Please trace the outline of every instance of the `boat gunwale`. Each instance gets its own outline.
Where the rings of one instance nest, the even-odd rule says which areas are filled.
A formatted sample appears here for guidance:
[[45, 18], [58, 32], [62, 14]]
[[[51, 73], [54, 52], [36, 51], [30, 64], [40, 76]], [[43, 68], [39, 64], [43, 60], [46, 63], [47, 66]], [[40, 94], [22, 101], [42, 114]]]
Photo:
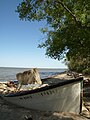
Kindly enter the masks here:
[[[29, 95], [36, 93], [42, 92], [48, 90], [58, 87], [62, 86], [73, 83], [76, 83], [80, 81], [83, 81], [83, 77], [78, 77], [80, 78], [69, 79], [71, 80], [65, 80], [62, 82], [56, 83], [49, 86], [45, 86], [40, 88], [35, 88], [37, 89], [31, 90], [21, 91], [14, 93], [3, 94], [3, 97], [17, 97], [26, 95], [31, 94]], [[58, 79], [56, 78], [55, 78], [53, 79]], [[44, 78], [44, 80], [45, 80], [45, 79]]]

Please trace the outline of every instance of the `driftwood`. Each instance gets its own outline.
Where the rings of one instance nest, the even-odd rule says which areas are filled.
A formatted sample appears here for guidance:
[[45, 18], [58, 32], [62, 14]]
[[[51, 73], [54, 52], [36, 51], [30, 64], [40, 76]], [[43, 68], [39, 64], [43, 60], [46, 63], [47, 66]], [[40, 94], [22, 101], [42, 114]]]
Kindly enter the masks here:
[[26, 71], [22, 72], [24, 73], [20, 73], [16, 74], [16, 78], [19, 82], [18, 90], [19, 89], [20, 89], [22, 85], [31, 84], [42, 84], [42, 81], [41, 81], [39, 73], [37, 69], [36, 68]]
[[3, 93], [4, 94], [12, 92], [16, 92], [18, 90], [16, 89], [17, 87], [14, 83], [14, 82], [9, 81], [5, 83], [0, 83], [0, 93], [2, 94]]

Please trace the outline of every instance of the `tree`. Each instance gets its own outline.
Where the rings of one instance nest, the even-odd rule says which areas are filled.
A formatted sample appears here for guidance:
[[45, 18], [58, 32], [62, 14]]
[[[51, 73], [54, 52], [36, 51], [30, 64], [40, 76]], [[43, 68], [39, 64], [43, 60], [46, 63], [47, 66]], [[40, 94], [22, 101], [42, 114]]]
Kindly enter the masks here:
[[16, 10], [19, 14], [19, 18], [22, 20], [26, 20], [33, 21], [38, 20], [36, 21], [46, 20], [49, 27], [47, 28], [43, 28], [42, 31], [43, 33], [47, 34], [47, 38], [45, 38], [45, 41], [38, 46], [41, 47], [46, 48], [46, 55], [50, 56], [52, 58], [60, 60], [60, 59], [67, 58], [68, 61], [73, 60], [73, 61], [77, 61], [82, 59], [86, 59], [86, 62], [90, 55], [90, 14], [90, 0], [24, 0], [17, 6], [17, 10]]

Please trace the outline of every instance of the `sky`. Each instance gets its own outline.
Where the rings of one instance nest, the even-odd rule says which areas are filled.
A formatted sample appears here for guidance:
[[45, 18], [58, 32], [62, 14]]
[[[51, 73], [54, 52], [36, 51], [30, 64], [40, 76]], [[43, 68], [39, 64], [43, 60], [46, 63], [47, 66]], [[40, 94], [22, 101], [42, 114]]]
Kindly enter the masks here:
[[22, 21], [20, 20], [17, 12], [15, 12], [16, 9], [19, 4], [22, 0], [0, 0], [0, 67], [16, 67], [33, 68], [66, 68], [65, 64], [60, 61], [52, 59], [45, 55], [45, 49], [41, 48], [38, 48], [38, 44], [39, 44], [43, 41], [42, 38], [44, 37], [43, 33], [40, 32], [40, 28], [44, 27], [46, 23], [44, 22], [46, 21], [36, 22]]

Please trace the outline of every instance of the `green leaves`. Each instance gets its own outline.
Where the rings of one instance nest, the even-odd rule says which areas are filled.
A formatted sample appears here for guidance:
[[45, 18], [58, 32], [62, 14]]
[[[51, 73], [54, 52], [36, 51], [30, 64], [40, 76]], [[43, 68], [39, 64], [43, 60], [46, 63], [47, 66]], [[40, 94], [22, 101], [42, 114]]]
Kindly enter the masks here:
[[52, 58], [60, 60], [66, 57], [70, 62], [72, 57], [73, 61], [76, 61], [78, 57], [78, 61], [80, 56], [80, 60], [81, 59], [89, 58], [87, 57], [90, 56], [90, 46], [89, 48], [90, 42], [90, 0], [25, 0], [22, 2], [17, 7], [17, 11], [19, 14], [20, 19], [24, 20], [35, 21], [35, 20], [40, 21], [45, 19], [47, 22], [48, 26], [42, 29], [42, 33], [46, 34], [46, 36], [44, 42], [40, 45], [38, 46], [41, 47], [46, 48], [46, 55], [50, 56]]

